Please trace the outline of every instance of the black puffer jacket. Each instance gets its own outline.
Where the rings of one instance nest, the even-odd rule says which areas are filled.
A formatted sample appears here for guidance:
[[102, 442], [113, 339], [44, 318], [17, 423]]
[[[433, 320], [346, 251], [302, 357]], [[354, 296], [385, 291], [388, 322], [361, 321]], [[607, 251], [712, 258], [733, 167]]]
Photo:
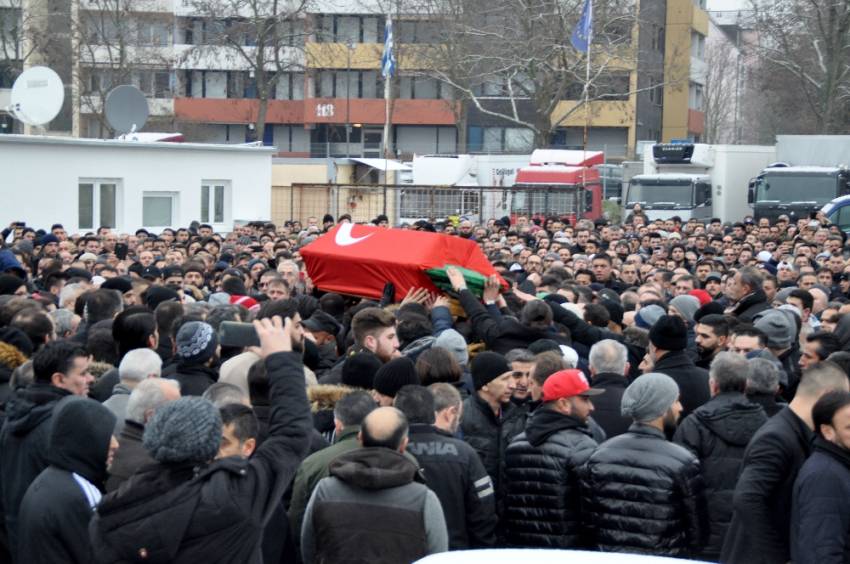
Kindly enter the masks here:
[[731, 520], [733, 495], [745, 449], [755, 432], [768, 420], [761, 406], [748, 401], [742, 393], [724, 393], [718, 395], [695, 411], [680, 423], [674, 438], [675, 442], [690, 449], [700, 460], [707, 498], [710, 532], [709, 541], [700, 555], [710, 560], [716, 560], [719, 556], [724, 536]]
[[587, 462], [582, 478], [584, 510], [589, 519], [590, 545], [603, 551], [641, 553], [668, 556], [688, 556], [698, 554], [707, 537], [707, 513], [705, 505], [704, 488], [698, 459], [687, 449], [667, 441], [659, 429], [635, 423], [628, 432], [600, 445]]
[[477, 452], [486, 471], [492, 480], [496, 494], [497, 509], [499, 511], [502, 491], [501, 480], [505, 450], [512, 439], [524, 430], [525, 419], [519, 411], [510, 403], [503, 405], [500, 417], [496, 416], [488, 403], [475, 394], [464, 400], [463, 414], [461, 429], [464, 440]]
[[504, 516], [506, 537], [510, 546], [550, 548], [571, 548], [584, 546], [581, 522], [581, 500], [578, 470], [587, 460], [598, 444], [590, 437], [590, 430], [580, 420], [543, 407], [536, 410], [528, 421], [526, 431], [515, 438], [508, 447], [505, 458], [505, 512]]

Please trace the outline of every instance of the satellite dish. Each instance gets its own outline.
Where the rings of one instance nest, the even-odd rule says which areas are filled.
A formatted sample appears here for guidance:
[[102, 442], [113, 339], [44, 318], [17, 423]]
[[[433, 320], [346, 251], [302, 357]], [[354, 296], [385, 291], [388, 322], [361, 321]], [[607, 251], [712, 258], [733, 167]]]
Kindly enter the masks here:
[[64, 87], [58, 74], [50, 68], [42, 66], [37, 66], [28, 69], [21, 74], [14, 83], [11, 93], [9, 111], [17, 119], [28, 125], [37, 126], [45, 124], [54, 119], [61, 110], [64, 99]]
[[143, 127], [149, 115], [147, 100], [142, 92], [134, 86], [128, 85], [120, 85], [111, 90], [106, 97], [105, 116], [108, 123], [117, 133], [128, 133], [137, 131]]

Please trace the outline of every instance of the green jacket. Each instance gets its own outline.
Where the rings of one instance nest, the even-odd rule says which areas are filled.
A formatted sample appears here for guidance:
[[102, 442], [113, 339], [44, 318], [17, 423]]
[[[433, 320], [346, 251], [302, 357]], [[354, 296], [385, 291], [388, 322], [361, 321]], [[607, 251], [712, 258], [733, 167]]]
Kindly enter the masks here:
[[360, 447], [357, 437], [360, 430], [360, 425], [353, 425], [343, 429], [334, 444], [315, 453], [303, 460], [295, 476], [289, 513], [290, 520], [296, 543], [300, 543], [302, 522], [310, 498], [319, 481], [329, 476], [329, 463], [341, 454], [354, 450]]

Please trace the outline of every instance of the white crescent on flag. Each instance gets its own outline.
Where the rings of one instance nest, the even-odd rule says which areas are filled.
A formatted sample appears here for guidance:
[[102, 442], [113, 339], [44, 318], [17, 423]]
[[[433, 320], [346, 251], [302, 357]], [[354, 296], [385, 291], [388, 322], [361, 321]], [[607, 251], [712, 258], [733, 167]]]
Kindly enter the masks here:
[[335, 235], [334, 241], [339, 246], [348, 246], [356, 244], [372, 236], [375, 233], [370, 233], [361, 237], [352, 237], [353, 223], [345, 223], [340, 226]]

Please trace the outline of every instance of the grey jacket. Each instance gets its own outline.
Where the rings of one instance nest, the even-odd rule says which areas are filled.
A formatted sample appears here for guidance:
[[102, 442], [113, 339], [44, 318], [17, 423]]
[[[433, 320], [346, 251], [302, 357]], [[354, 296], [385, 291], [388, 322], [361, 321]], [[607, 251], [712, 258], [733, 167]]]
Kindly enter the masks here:
[[[305, 564], [341, 561], [347, 555], [358, 554], [362, 562], [379, 563], [411, 562], [430, 554], [448, 551], [448, 535], [442, 507], [435, 493], [414, 479], [418, 476], [418, 467], [401, 453], [385, 448], [360, 448], [338, 456], [330, 465], [330, 476], [320, 481], [309, 501], [302, 526], [301, 538], [302, 556]], [[375, 523], [382, 523], [377, 532]]]

